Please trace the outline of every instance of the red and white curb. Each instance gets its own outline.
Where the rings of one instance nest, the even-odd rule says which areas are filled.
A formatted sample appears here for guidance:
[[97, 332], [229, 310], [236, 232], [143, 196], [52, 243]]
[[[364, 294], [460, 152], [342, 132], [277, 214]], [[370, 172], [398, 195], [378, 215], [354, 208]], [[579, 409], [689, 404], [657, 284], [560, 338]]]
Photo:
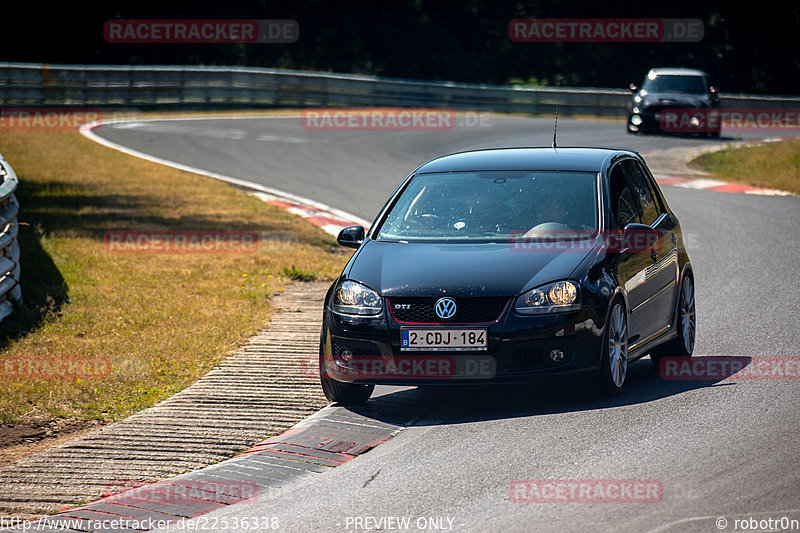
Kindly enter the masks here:
[[659, 185], [672, 186], [701, 190], [711, 190], [720, 192], [735, 193], [776, 196], [791, 196], [792, 192], [761, 188], [735, 183], [730, 183], [717, 180], [702, 178], [690, 178], [675, 176], [669, 176], [667, 177], [657, 177], [656, 181]]
[[279, 196], [260, 192], [253, 193], [253, 195], [263, 200], [268, 204], [283, 208], [292, 213], [301, 217], [317, 226], [330, 235], [337, 236], [342, 229], [349, 226], [359, 225], [370, 226], [362, 221], [353, 217], [342, 216], [340, 212], [336, 212], [329, 210], [314, 207], [307, 204], [298, 203]]

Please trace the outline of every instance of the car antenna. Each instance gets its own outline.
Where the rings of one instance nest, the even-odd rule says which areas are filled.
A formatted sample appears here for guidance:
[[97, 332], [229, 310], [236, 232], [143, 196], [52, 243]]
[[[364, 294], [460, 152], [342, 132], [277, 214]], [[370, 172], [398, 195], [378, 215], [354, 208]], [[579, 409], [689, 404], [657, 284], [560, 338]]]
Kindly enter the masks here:
[[553, 138], [552, 147], [555, 151], [557, 148], [557, 131], [558, 109], [558, 104], [556, 104], [555, 120], [554, 129], [554, 134]]

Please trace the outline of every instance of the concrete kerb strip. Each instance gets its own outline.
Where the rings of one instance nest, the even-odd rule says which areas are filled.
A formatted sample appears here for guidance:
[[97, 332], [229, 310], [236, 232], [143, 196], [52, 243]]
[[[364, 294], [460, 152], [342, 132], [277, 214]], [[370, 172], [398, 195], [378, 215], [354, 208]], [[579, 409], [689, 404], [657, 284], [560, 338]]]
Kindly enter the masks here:
[[[86, 505], [62, 511], [55, 515], [10, 531], [46, 530], [53, 531], [125, 531], [146, 530], [193, 518], [232, 504], [252, 501], [285, 485], [306, 477], [325, 472], [355, 458], [394, 436], [421, 416], [431, 405], [431, 393], [412, 394], [402, 399], [405, 390], [373, 399], [361, 409], [352, 410], [330, 405], [303, 420], [284, 433], [256, 444], [247, 452], [217, 464], [155, 483], [134, 488]], [[403, 421], [404, 425], [378, 421], [370, 415], [381, 416]]]

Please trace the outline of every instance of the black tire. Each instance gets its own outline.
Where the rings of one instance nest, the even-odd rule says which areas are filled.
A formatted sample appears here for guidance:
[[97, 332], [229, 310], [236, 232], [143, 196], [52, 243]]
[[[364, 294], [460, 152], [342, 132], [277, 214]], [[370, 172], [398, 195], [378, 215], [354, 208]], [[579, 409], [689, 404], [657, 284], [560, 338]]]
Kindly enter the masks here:
[[[650, 354], [650, 359], [657, 368], [664, 357], [691, 357], [694, 350], [696, 330], [696, 313], [694, 284], [691, 275], [687, 275], [681, 283], [676, 314], [676, 323], [678, 331], [678, 336], [657, 348]], [[688, 302], [683, 301], [688, 297]]]
[[357, 384], [345, 383], [337, 381], [328, 376], [325, 370], [323, 357], [320, 355], [320, 379], [322, 388], [325, 396], [329, 401], [338, 403], [344, 405], [356, 405], [365, 403], [372, 395], [375, 385], [373, 384]]
[[[605, 332], [603, 338], [600, 368], [596, 380], [596, 386], [599, 392], [606, 396], [617, 396], [624, 387], [628, 364], [627, 358], [628, 352], [628, 346], [627, 315], [624, 306], [620, 299], [615, 299], [612, 303], [606, 323]], [[614, 330], [612, 339], [612, 330]]]

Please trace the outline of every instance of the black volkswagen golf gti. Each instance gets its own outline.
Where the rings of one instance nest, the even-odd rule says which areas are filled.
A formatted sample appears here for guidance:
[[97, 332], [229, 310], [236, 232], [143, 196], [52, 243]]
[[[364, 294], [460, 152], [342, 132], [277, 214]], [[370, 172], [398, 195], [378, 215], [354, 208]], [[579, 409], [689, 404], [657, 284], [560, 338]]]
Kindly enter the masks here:
[[337, 242], [357, 249], [326, 297], [320, 349], [320, 378], [327, 399], [345, 404], [367, 401], [377, 383], [406, 384], [551, 382], [563, 378], [589, 378], [603, 393], [616, 394], [623, 388], [629, 362], [649, 354], [655, 363], [665, 356], [691, 356], [696, 329], [693, 274], [677, 218], [671, 211], [641, 156], [632, 151], [600, 148], [511, 148], [464, 152], [437, 158], [415, 169], [393, 193], [370, 228], [355, 226], [342, 229]]

